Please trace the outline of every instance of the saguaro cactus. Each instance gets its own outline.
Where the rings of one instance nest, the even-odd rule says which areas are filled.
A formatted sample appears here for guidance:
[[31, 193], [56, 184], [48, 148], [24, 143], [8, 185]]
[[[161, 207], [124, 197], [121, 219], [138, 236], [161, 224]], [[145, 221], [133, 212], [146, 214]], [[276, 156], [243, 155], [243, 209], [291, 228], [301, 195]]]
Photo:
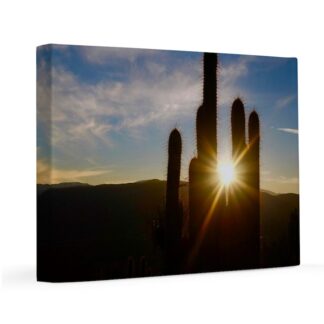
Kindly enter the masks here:
[[[204, 185], [200, 189], [201, 191], [204, 187], [208, 192], [211, 179], [212, 179], [211, 174], [215, 172], [216, 166], [217, 142], [217, 79], [216, 75], [217, 67], [217, 54], [211, 53], [204, 53], [204, 74], [203, 78], [204, 82], [203, 87], [203, 101], [197, 112], [196, 122], [197, 150], [199, 163], [200, 182]], [[202, 202], [200, 203], [206, 207], [206, 203]]]
[[[231, 120], [232, 142], [232, 161], [235, 166], [236, 179], [238, 183], [242, 180], [244, 183], [244, 179], [246, 172], [246, 139], [245, 112], [244, 105], [240, 98], [238, 98], [233, 101], [231, 112]], [[231, 193], [229, 199], [232, 199], [232, 204], [234, 204], [241, 199], [242, 202], [246, 200], [244, 196], [244, 190], [238, 193], [234, 185], [230, 189]], [[241, 197], [236, 197], [239, 193]], [[241, 210], [243, 208], [238, 208]]]
[[231, 113], [232, 136], [232, 157], [233, 161], [238, 162], [237, 160], [241, 158], [245, 149], [246, 144], [245, 143], [245, 114], [244, 107], [243, 103], [239, 97], [233, 103]]
[[196, 120], [196, 135], [197, 153], [197, 157], [202, 161], [206, 159], [206, 157], [208, 150], [207, 142], [206, 125], [206, 115], [205, 108], [202, 104], [198, 109], [197, 111]]
[[[198, 242], [201, 250], [206, 252], [214, 250], [213, 242], [210, 238], [215, 236], [210, 223], [207, 228], [208, 232], [201, 233], [207, 215], [210, 211], [213, 200], [212, 191], [214, 191], [216, 184], [215, 178], [216, 166], [217, 142], [217, 68], [218, 61], [215, 53], [205, 53], [203, 59], [204, 63], [203, 68], [203, 101], [197, 112], [196, 120], [197, 152], [197, 158], [193, 158], [190, 164], [189, 171], [189, 222], [191, 249], [196, 249]], [[200, 261], [196, 260], [196, 270], [202, 266], [197, 266]], [[199, 238], [203, 233], [203, 240], [196, 242]]]
[[251, 184], [252, 188], [255, 192], [255, 199], [257, 199], [257, 204], [259, 204], [259, 200], [260, 186], [260, 127], [258, 114], [254, 111], [250, 114], [248, 123], [249, 141], [249, 148], [251, 177]]
[[182, 208], [180, 208], [179, 195], [181, 160], [182, 145], [181, 136], [178, 130], [174, 129], [170, 134], [168, 146], [168, 164], [167, 177], [166, 200], [166, 245], [167, 273], [171, 274], [178, 272], [181, 236], [182, 222]]
[[259, 117], [257, 113], [254, 111], [250, 114], [248, 123], [249, 141], [248, 163], [248, 167], [247, 184], [249, 188], [250, 206], [249, 211], [250, 209], [249, 217], [250, 229], [249, 234], [251, 238], [250, 245], [250, 252], [251, 258], [250, 262], [252, 266], [259, 266], [260, 262], [260, 190], [260, 128]]
[[180, 179], [181, 157], [182, 145], [181, 136], [178, 130], [174, 129], [170, 134], [168, 146], [168, 161], [167, 180], [166, 203], [166, 208], [167, 214], [173, 212], [178, 208], [179, 202], [179, 189]]
[[200, 169], [199, 162], [198, 158], [193, 158], [190, 163], [189, 168], [189, 221], [190, 219], [189, 226], [189, 234], [191, 241], [191, 245], [195, 244], [194, 243], [193, 239], [197, 237], [200, 228], [202, 224], [203, 218], [201, 213], [199, 213], [200, 211], [201, 192], [199, 187], [201, 174], [200, 173]]
[[206, 117], [204, 126], [206, 129], [206, 142], [207, 155], [212, 162], [216, 161], [217, 145], [217, 67], [218, 63], [217, 54], [213, 53], [204, 53], [204, 73], [203, 96], [203, 105], [205, 112]]
[[[196, 122], [196, 128], [197, 156], [191, 160], [189, 168], [189, 233], [190, 241], [188, 254], [189, 260], [189, 271], [207, 271], [221, 269], [228, 269], [254, 267], [258, 266], [260, 251], [260, 170], [260, 161], [259, 157], [260, 143], [260, 136], [258, 115], [254, 112], [250, 115], [248, 125], [248, 144], [246, 137], [246, 129], [245, 112], [243, 102], [238, 98], [233, 102], [231, 114], [232, 136], [232, 158], [236, 169], [237, 179], [230, 187], [227, 203], [223, 190], [224, 184], [221, 184], [216, 174], [217, 162], [217, 73], [218, 59], [217, 54], [204, 53], [203, 102], [197, 111]], [[166, 213], [167, 243], [169, 273], [174, 273], [177, 262], [176, 254], [179, 245], [177, 240], [180, 236], [181, 220], [179, 209], [179, 198], [178, 194], [180, 170], [181, 140], [179, 132], [175, 130], [170, 134], [169, 147], [169, 156]]]
[[216, 161], [217, 143], [217, 111], [216, 107], [217, 103], [217, 80], [216, 76], [217, 64], [217, 54], [211, 53], [206, 53], [204, 54], [203, 95], [203, 102], [197, 112], [196, 126], [197, 136], [197, 144], [198, 158], [202, 161], [206, 161], [210, 163], [210, 161]]
[[245, 159], [246, 144], [245, 115], [244, 105], [241, 99], [237, 98], [233, 103], [231, 109], [232, 162], [235, 166], [236, 182], [226, 187], [228, 198], [227, 205], [224, 214], [221, 215], [219, 234], [220, 238], [220, 247], [219, 251], [222, 261], [220, 267], [226, 269], [234, 268], [241, 263], [246, 250], [244, 245], [246, 229], [245, 231], [246, 222], [244, 221], [246, 206], [246, 194], [244, 189], [240, 186], [244, 179], [245, 165], [246, 157]]

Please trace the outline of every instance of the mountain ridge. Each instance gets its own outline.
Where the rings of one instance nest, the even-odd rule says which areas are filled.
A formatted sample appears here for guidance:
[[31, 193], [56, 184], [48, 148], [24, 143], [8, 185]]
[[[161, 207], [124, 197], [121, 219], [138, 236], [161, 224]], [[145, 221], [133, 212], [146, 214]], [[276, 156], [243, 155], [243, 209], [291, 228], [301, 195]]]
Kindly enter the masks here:
[[[85, 186], [94, 187], [115, 186], [119, 186], [140, 184], [151, 183], [161, 183], [166, 184], [166, 180], [156, 179], [148, 179], [146, 180], [140, 180], [132, 182], [118, 183], [105, 183], [93, 185], [88, 183], [78, 182], [63, 182], [52, 184], [37, 184], [37, 188], [39, 188], [41, 193], [42, 192], [47, 189], [54, 188], [63, 188], [78, 187]], [[265, 189], [260, 189], [261, 193], [266, 194], [272, 196], [292, 195], [296, 195], [299, 196], [299, 193], [288, 192], [282, 193], [278, 193]], [[188, 181], [180, 181], [180, 186], [188, 185]]]

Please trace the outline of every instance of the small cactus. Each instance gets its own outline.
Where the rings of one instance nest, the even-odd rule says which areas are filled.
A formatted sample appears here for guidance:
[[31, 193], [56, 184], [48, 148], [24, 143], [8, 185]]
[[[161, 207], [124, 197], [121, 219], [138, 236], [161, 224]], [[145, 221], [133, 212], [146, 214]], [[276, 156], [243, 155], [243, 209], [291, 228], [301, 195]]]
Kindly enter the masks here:
[[183, 218], [181, 206], [179, 200], [180, 171], [181, 167], [181, 159], [182, 145], [181, 136], [178, 130], [174, 129], [171, 133], [169, 138], [168, 151], [169, 158], [168, 159], [167, 184], [166, 193], [166, 233], [166, 270], [168, 274], [176, 273], [179, 264], [177, 258], [177, 254], [179, 257], [181, 241], [182, 219]]
[[181, 136], [178, 130], [174, 129], [170, 134], [168, 146], [168, 154], [169, 156], [168, 161], [167, 180], [166, 203], [166, 211], [167, 215], [177, 209], [179, 204], [179, 189], [180, 179], [181, 157], [182, 145]]

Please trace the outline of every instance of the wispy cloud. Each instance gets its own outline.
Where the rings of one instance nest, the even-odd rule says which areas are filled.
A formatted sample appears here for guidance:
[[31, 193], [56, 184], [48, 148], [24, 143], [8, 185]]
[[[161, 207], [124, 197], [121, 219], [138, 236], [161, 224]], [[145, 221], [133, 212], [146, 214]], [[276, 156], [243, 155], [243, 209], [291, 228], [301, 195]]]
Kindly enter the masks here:
[[229, 64], [223, 65], [219, 68], [219, 104], [222, 106], [228, 106], [232, 103], [235, 98], [239, 96], [242, 98], [246, 98], [247, 94], [238, 83], [242, 78], [248, 75], [249, 70], [248, 66], [252, 59], [253, 58], [247, 57], [241, 57], [234, 61]]
[[[100, 80], [94, 83], [72, 72], [68, 65], [53, 64], [51, 68], [51, 80], [49, 80], [49, 69], [45, 62], [39, 63], [38, 78], [38, 124], [39, 136], [45, 146], [39, 156], [42, 158], [51, 153], [53, 168], [59, 165], [70, 166], [71, 170], [61, 169], [54, 173], [55, 177], [50, 181], [72, 181], [76, 176], [80, 177], [80, 170], [86, 170], [85, 175], [97, 175], [96, 171], [101, 172], [100, 166], [115, 164], [116, 159], [120, 158], [123, 162], [136, 143], [143, 145], [143, 141], [149, 141], [151, 134], [165, 134], [158, 144], [164, 145], [167, 140], [166, 132], [177, 124], [180, 129], [187, 119], [194, 121], [195, 112], [201, 101], [201, 81], [202, 73], [198, 56], [194, 59], [180, 60], [176, 57], [166, 57], [162, 60], [154, 55], [140, 62], [136, 62], [123, 72], [125, 76], [117, 80], [109, 77]], [[126, 173], [121, 162], [113, 176], [98, 177], [102, 181], [116, 181]], [[100, 63], [99, 56], [104, 55], [107, 51], [100, 51], [96, 62]], [[39, 178], [44, 180], [47, 172], [42, 172]], [[116, 51], [115, 55], [124, 62], [130, 59], [122, 59]], [[90, 68], [104, 70], [105, 66], [95, 67]], [[46, 147], [51, 147], [51, 152], [46, 151]], [[136, 50], [133, 55], [140, 55]], [[126, 176], [130, 177], [131, 170]]]
[[105, 65], [108, 63], [115, 64], [116, 61], [123, 62], [127, 61], [131, 63], [136, 61], [136, 59], [141, 58], [147, 58], [153, 56], [162, 56], [160, 55], [167, 52], [147, 49], [143, 50], [144, 49], [130, 48], [99, 47], [87, 46], [80, 46], [79, 49], [81, 54], [85, 60], [92, 64]]
[[299, 181], [298, 176], [293, 176], [289, 177], [283, 176], [272, 176], [266, 175], [268, 176], [261, 176], [261, 188], [268, 190], [270, 190], [277, 193], [287, 193], [289, 192], [294, 193], [298, 193], [299, 191]]
[[298, 129], [288, 128], [277, 128], [278, 131], [279, 129], [279, 131], [287, 133], [292, 134], [298, 135]]
[[[48, 79], [48, 67], [42, 65], [39, 72], [38, 99], [38, 110], [44, 123], [52, 122], [51, 135], [53, 146], [77, 142], [88, 145], [104, 144], [109, 147], [113, 145], [112, 134], [120, 133], [137, 136], [140, 131], [145, 131], [146, 126], [162, 125], [169, 121], [177, 122], [187, 116], [193, 116], [202, 99], [201, 95], [202, 91], [201, 81], [202, 71], [199, 62], [179, 61], [166, 51], [131, 49], [125, 49], [97, 47], [80, 47], [80, 51], [87, 61], [96, 64], [119, 61], [134, 63], [127, 73], [127, 79], [117, 81], [108, 78], [95, 84], [87, 83], [62, 66], [53, 66], [51, 70], [51, 85]], [[248, 73], [248, 65], [250, 58], [243, 57], [230, 64], [223, 65], [220, 71], [220, 105], [229, 105], [237, 95], [246, 96], [235, 83]], [[52, 100], [50, 114], [48, 107], [48, 98], [50, 91]], [[144, 62], [139, 66], [133, 62], [140, 58]], [[176, 68], [170, 70], [169, 65], [173, 63], [177, 62]]]
[[224, 65], [223, 66], [219, 68], [219, 78], [224, 87], [230, 85], [231, 85], [239, 80], [242, 76], [246, 76], [248, 73], [248, 65], [251, 59], [247, 57], [242, 57], [230, 64]]
[[[107, 145], [112, 145], [110, 133], [123, 131], [129, 134], [135, 129], [142, 129], [148, 124], [152, 125], [157, 122], [161, 125], [164, 120], [176, 120], [181, 116], [191, 115], [200, 102], [200, 86], [199, 82], [200, 76], [199, 71], [192, 69], [189, 64], [184, 64], [174, 71], [166, 72], [163, 64], [148, 62], [149, 74], [145, 74], [138, 71], [130, 75], [130, 79], [124, 82], [108, 80], [100, 82], [95, 85], [84, 83], [69, 71], [61, 67], [53, 66], [52, 71], [51, 96], [51, 113], [49, 114], [48, 100], [49, 86], [48, 82], [40, 82], [38, 89], [38, 104], [40, 115], [40, 120], [45, 123], [51, 121], [53, 145], [58, 145], [69, 142], [82, 141], [86, 144], [94, 144], [99, 141]], [[40, 69], [40, 80], [47, 78], [42, 75], [48, 72], [45, 67]]]
[[263, 181], [268, 182], [273, 182], [283, 184], [298, 184], [299, 182], [299, 181], [298, 177], [291, 177], [279, 176], [277, 177], [264, 177]]
[[278, 109], [282, 109], [288, 106], [296, 97], [295, 95], [290, 95], [283, 97], [277, 100], [276, 105], [276, 106]]
[[76, 169], [60, 169], [50, 165], [50, 164], [40, 159], [37, 162], [37, 183], [42, 184], [52, 184], [64, 182], [76, 182], [89, 181], [89, 178], [94, 177], [100, 176], [106, 174], [110, 172], [110, 170], [102, 170], [104, 169], [99, 170], [89, 169], [90, 170], [84, 169], [80, 170]]

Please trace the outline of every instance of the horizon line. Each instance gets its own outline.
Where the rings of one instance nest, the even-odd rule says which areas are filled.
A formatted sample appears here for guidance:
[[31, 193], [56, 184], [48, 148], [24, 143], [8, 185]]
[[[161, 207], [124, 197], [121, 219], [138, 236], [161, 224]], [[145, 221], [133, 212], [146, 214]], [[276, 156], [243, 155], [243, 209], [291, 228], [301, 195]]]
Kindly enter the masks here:
[[[60, 185], [75, 184], [91, 186], [93, 187], [105, 185], [118, 185], [133, 184], [142, 182], [157, 181], [163, 182], [167, 182], [167, 180], [162, 180], [157, 178], [153, 178], [153, 179], [140, 180], [129, 182], [108, 183], [92, 184], [85, 182], [74, 181], [70, 181], [54, 183], [50, 184], [51, 183], [36, 183], [37, 187], [39, 185], [51, 186]], [[294, 194], [299, 195], [299, 192], [275, 192], [271, 190], [265, 189], [260, 188], [260, 192], [265, 192], [269, 194], [281, 195], [282, 194]], [[180, 183], [189, 183], [189, 181], [184, 180], [180, 180]]]

